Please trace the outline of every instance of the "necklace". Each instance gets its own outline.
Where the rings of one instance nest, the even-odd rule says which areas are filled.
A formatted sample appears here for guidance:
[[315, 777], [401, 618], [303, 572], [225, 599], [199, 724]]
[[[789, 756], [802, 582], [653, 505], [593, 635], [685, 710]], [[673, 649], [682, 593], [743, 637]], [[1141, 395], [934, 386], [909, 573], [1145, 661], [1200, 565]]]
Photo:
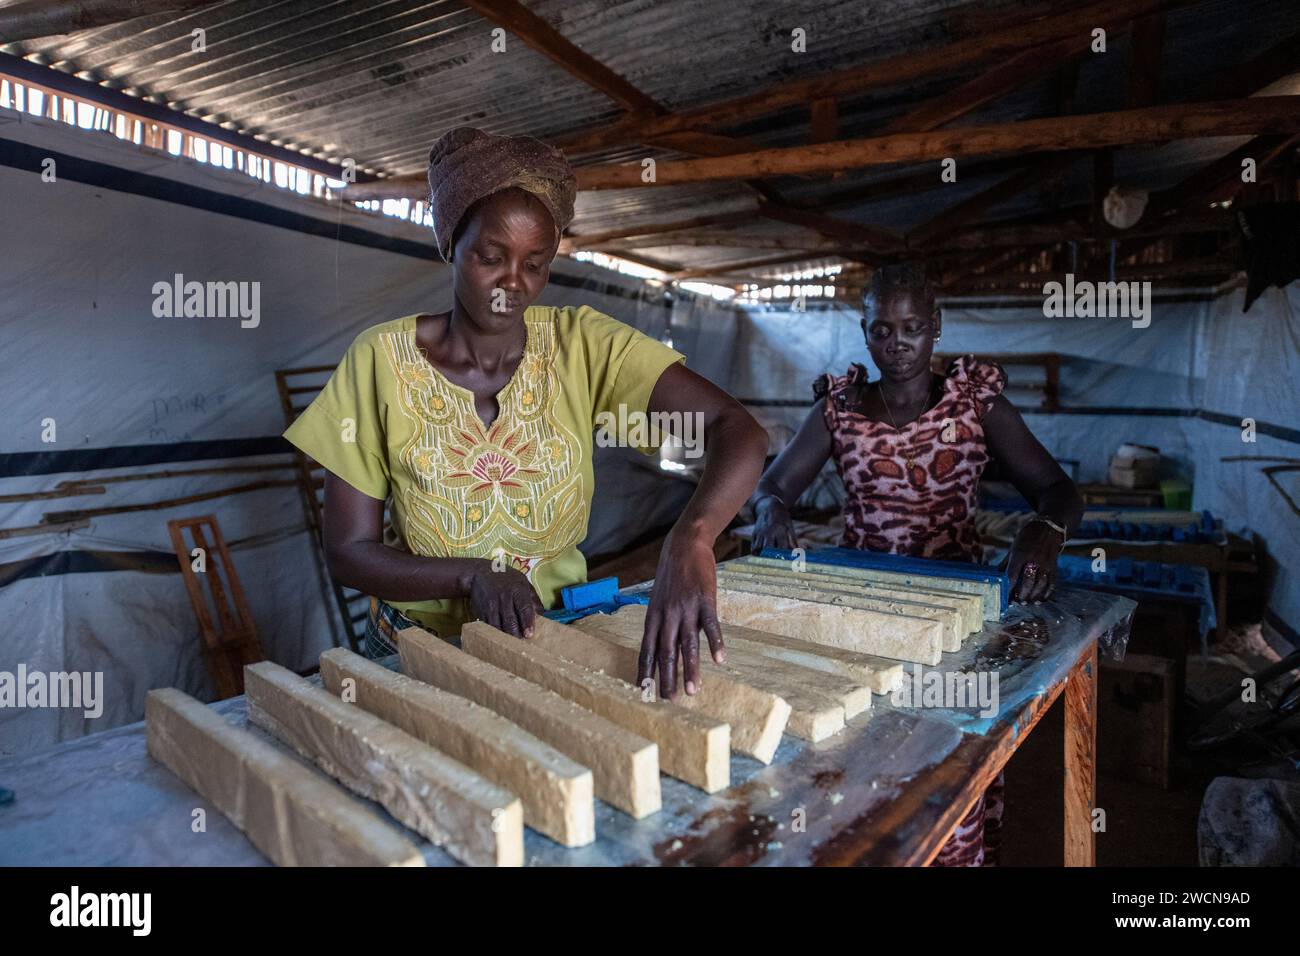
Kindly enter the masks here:
[[[878, 389], [891, 425], [897, 434], [899, 430], [884, 392], [882, 384]], [[909, 453], [906, 458], [906, 466], [909, 472], [914, 466], [914, 460], [913, 455]]]

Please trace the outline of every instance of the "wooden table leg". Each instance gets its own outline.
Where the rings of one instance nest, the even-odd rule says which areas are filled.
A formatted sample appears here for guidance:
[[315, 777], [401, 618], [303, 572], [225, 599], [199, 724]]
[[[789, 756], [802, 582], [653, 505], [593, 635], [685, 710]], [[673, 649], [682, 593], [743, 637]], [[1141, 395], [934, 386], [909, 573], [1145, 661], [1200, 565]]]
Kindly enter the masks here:
[[1065, 705], [1064, 726], [1064, 862], [1066, 866], [1095, 866], [1095, 835], [1092, 816], [1096, 794], [1096, 717], [1098, 666], [1097, 646], [1094, 642], [1071, 671], [1064, 690]]

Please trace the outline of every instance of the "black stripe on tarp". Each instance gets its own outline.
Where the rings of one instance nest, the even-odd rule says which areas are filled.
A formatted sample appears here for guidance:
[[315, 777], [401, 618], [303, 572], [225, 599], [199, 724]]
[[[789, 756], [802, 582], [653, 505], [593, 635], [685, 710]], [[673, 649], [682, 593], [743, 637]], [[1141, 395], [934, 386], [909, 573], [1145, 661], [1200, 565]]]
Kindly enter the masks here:
[[[1266, 422], [1255, 421], [1255, 432], [1295, 444], [1300, 444], [1300, 429], [1290, 428]], [[1198, 410], [1197, 415], [1204, 420], [1223, 425], [1233, 427], [1239, 430], [1243, 427], [1242, 418], [1204, 410]]]
[[246, 198], [234, 196], [200, 187], [14, 141], [0, 138], [0, 164], [37, 175], [45, 158], [55, 159], [58, 177], [80, 183], [270, 225], [324, 238], [334, 239], [430, 261], [440, 260], [435, 246], [388, 236], [343, 223], [334, 223]]
[[[229, 216], [302, 233], [410, 256], [439, 265], [443, 264], [435, 245], [382, 235], [351, 225], [338, 224], [264, 203], [165, 178], [132, 171], [108, 164], [0, 138], [0, 164], [36, 174], [45, 158], [55, 159], [59, 176], [71, 181]], [[664, 298], [646, 300], [639, 292], [596, 279], [552, 273], [550, 284], [638, 301], [648, 305], [671, 309], [671, 301]], [[693, 299], [694, 294], [678, 290], [675, 296]]]
[[91, 471], [164, 463], [187, 462], [292, 453], [294, 447], [280, 435], [257, 438], [118, 446], [103, 448], [83, 448], [66, 451], [47, 451], [0, 454], [0, 477], [9, 477]]
[[[292, 453], [294, 449], [281, 435], [257, 438], [123, 446], [104, 448], [0, 454], [0, 477], [19, 477], [171, 463]], [[1196, 417], [1216, 424], [1241, 429], [1241, 419], [1219, 413], [1175, 408], [1135, 408], [1100, 406], [1093, 408], [1063, 408], [1051, 413], [1040, 409], [1020, 409], [1022, 415], [1081, 415], [1151, 417]], [[1257, 420], [1255, 432], [1300, 446], [1300, 430]], [[743, 405], [754, 407], [776, 407], [809, 408], [813, 402], [800, 400], [739, 399]]]
[[[1055, 410], [1036, 408], [1017, 408], [1022, 415], [1040, 415], [1044, 416], [1061, 415], [1199, 418], [1205, 421], [1238, 429], [1242, 428], [1242, 418], [1202, 409], [1184, 409], [1180, 408], [1105, 406], [1077, 407], [1059, 407]], [[1255, 433], [1264, 435], [1294, 444], [1300, 444], [1300, 429], [1255, 420]], [[768, 407], [811, 408], [816, 402], [808, 400], [780, 399], [757, 399], [743, 398], [738, 400], [742, 405], [758, 408]]]
[[116, 551], [66, 550], [12, 562], [0, 564], [0, 588], [21, 580], [66, 574], [130, 571], [159, 574], [180, 573], [177, 557], [174, 553], [161, 551]]
[[[1059, 407], [1054, 411], [1037, 408], [1017, 408], [1022, 414], [1129, 415], [1155, 417], [1198, 417], [1198, 410], [1166, 407], [1089, 406], [1087, 407]], [[738, 399], [742, 404], [757, 407], [810, 407], [816, 403], [812, 400], [758, 399]], [[1229, 416], [1220, 416], [1227, 421]]]

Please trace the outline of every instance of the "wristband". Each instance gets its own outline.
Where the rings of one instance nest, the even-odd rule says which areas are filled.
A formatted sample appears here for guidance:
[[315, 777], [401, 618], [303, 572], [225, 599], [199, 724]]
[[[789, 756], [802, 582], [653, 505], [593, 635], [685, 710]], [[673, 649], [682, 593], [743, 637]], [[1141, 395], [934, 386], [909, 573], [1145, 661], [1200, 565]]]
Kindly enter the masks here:
[[1062, 539], [1060, 549], [1062, 552], [1068, 538], [1068, 533], [1065, 527], [1049, 518], [1040, 514], [1035, 514], [1027, 524], [1036, 522], [1045, 524], [1060, 535]]

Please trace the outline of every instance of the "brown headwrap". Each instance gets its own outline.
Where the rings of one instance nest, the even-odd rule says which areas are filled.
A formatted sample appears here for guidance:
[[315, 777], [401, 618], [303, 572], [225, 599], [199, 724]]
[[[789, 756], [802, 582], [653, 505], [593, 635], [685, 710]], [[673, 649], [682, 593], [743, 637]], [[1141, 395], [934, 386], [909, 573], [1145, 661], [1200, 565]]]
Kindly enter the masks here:
[[529, 136], [497, 136], [472, 127], [456, 127], [440, 137], [430, 151], [428, 177], [435, 238], [444, 261], [450, 261], [452, 236], [465, 213], [476, 200], [513, 186], [521, 188], [535, 195], [548, 209], [555, 223], [558, 237], [573, 219], [576, 181], [568, 162], [560, 150]]

